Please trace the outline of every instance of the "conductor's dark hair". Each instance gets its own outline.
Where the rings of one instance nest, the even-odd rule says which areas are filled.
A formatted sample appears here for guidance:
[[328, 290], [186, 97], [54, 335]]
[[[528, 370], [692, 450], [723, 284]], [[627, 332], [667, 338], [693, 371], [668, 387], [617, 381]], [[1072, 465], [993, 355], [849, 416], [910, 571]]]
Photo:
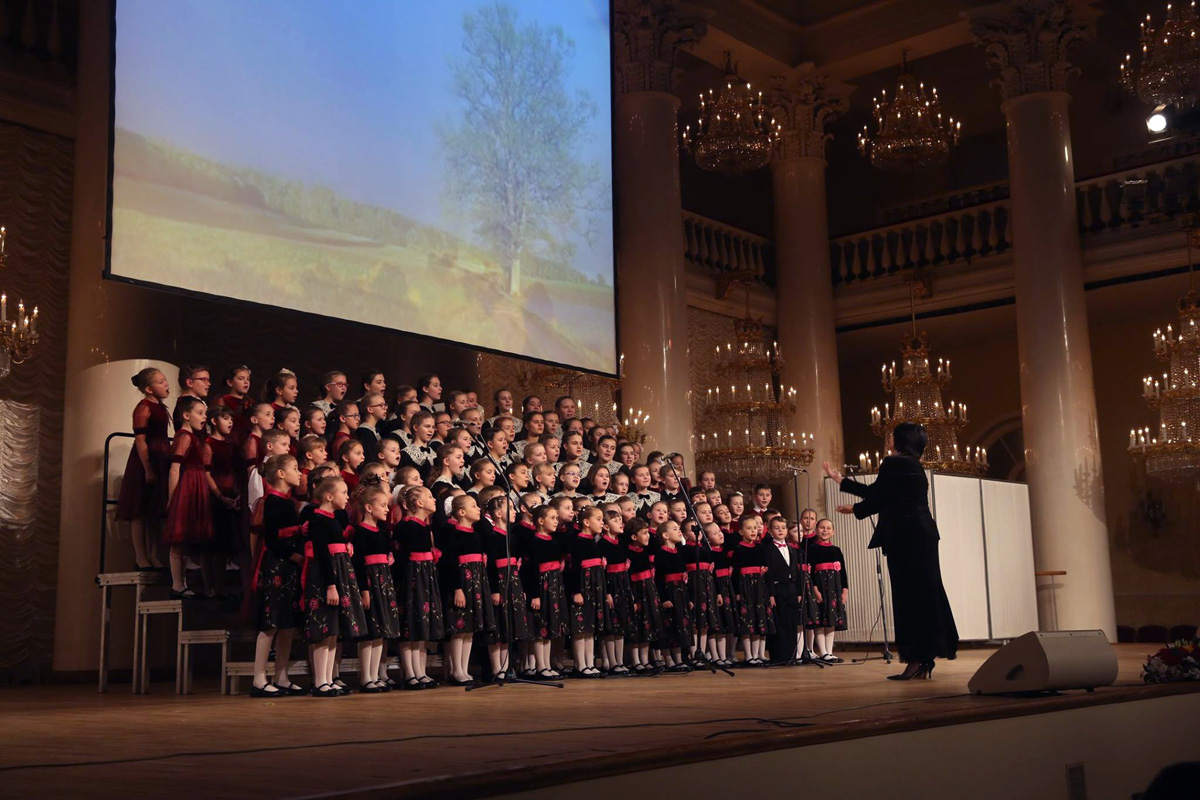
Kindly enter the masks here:
[[928, 438], [926, 430], [921, 424], [906, 422], [896, 426], [893, 432], [894, 448], [897, 452], [919, 460], [926, 449]]

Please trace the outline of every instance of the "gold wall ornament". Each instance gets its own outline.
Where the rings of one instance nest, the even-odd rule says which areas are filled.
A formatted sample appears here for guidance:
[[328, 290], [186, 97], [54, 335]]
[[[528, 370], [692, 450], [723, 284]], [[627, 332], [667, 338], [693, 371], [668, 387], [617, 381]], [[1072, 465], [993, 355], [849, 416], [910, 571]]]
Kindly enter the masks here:
[[780, 135], [780, 128], [765, 107], [762, 91], [754, 92], [750, 83], [738, 77], [731, 53], [727, 51], [724, 85], [716, 92], [701, 93], [696, 126], [686, 125], [682, 135], [682, 147], [701, 168], [731, 177], [735, 177], [763, 168], [770, 162], [774, 146]]
[[1197, 13], [1196, 1], [1188, 2], [1167, 4], [1162, 25], [1157, 28], [1153, 27], [1151, 14], [1147, 14], [1140, 27], [1140, 55], [1136, 63], [1128, 53], [1120, 67], [1121, 84], [1148, 105], [1173, 105], [1179, 108], [1191, 108], [1200, 98], [1200, 17]]
[[951, 147], [958, 144], [961, 127], [952, 117], [944, 116], [936, 88], [929, 89], [909, 71], [905, 50], [894, 96], [890, 101], [885, 88], [877, 99], [873, 97], [874, 137], [865, 124], [858, 138], [859, 151], [878, 169], [899, 171], [944, 163]]

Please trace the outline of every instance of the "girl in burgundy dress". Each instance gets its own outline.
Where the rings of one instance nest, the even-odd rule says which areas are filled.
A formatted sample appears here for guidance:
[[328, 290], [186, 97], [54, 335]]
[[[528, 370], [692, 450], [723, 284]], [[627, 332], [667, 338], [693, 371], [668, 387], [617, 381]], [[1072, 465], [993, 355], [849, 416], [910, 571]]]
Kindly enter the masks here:
[[[300, 570], [303, 563], [303, 532], [291, 493], [300, 483], [300, 474], [294, 457], [285, 454], [271, 457], [262, 467], [267, 488], [260, 509], [260, 524], [263, 547], [255, 556], [253, 587], [255, 599], [257, 636], [252, 697], [263, 697], [300, 694], [302, 689], [289, 681], [288, 670], [293, 636], [300, 623]], [[276, 652], [274, 684], [267, 682], [267, 667], [272, 649]]]
[[250, 416], [254, 403], [249, 394], [251, 383], [251, 371], [247, 366], [239, 365], [229, 368], [224, 377], [225, 393], [218, 399], [217, 404], [229, 408], [233, 415], [233, 430], [230, 438], [240, 450], [250, 431]]
[[307, 639], [313, 646], [314, 678], [313, 697], [333, 697], [350, 692], [334, 685], [334, 660], [339, 641], [355, 640], [367, 634], [367, 625], [363, 610], [362, 599], [345, 533], [348, 529], [337, 519], [337, 512], [345, 510], [349, 500], [346, 484], [341, 478], [335, 477], [321, 481], [314, 489], [313, 498], [317, 506], [309, 523], [302, 579]]
[[391, 539], [386, 527], [390, 498], [389, 492], [379, 483], [361, 486], [355, 499], [361, 521], [355, 528], [353, 540], [354, 550], [353, 558], [367, 624], [367, 633], [358, 643], [361, 689], [365, 693], [378, 693], [391, 690], [386, 681], [386, 669], [381, 667], [385, 650], [385, 640], [399, 638], [400, 632], [399, 610], [391, 570], [394, 559], [391, 546]]
[[208, 470], [208, 486], [211, 496], [213, 536], [202, 557], [201, 564], [205, 585], [209, 595], [214, 595], [229, 557], [239, 550], [241, 526], [241, 500], [240, 481], [243, 474], [240, 451], [232, 440], [234, 414], [228, 407], [217, 405], [212, 408], [210, 416], [211, 432], [203, 444], [204, 462]]
[[[178, 380], [180, 387], [180, 401], [185, 397], [199, 398], [206, 406], [211, 386], [211, 376], [208, 367], [200, 365], [185, 365], [179, 368]], [[182, 420], [181, 405], [177, 401], [172, 417], [173, 427], [177, 433], [185, 427]], [[200, 438], [204, 438], [204, 431], [200, 431]]]
[[351, 489], [357, 488], [359, 482], [358, 471], [365, 459], [362, 444], [355, 440], [347, 440], [339, 447], [337, 455], [337, 465], [340, 470], [341, 477]]
[[143, 396], [133, 411], [133, 430], [135, 442], [128, 458], [118, 500], [116, 520], [130, 522], [136, 569], [140, 571], [163, 568], [152, 552], [147, 534], [147, 523], [158, 523], [165, 513], [171, 448], [169, 434], [170, 414], [163, 403], [171, 391], [166, 376], [157, 368], [145, 368], [130, 380]]
[[427, 675], [427, 642], [442, 640], [445, 631], [440, 587], [431, 527], [437, 504], [431, 492], [418, 484], [402, 491], [402, 499], [407, 515], [397, 528], [396, 539], [402, 561], [401, 580], [399, 591], [403, 616], [401, 655], [406, 680], [403, 688], [410, 690], [430, 688], [437, 683]]
[[476, 527], [481, 518], [481, 513], [474, 497], [463, 494], [452, 499], [449, 528], [446, 532], [447, 551], [442, 557], [452, 562], [446, 573], [448, 578], [447, 585], [443, 587], [446, 628], [450, 637], [447, 648], [449, 659], [451, 685], [468, 686], [474, 683], [468, 670], [474, 634], [490, 637], [496, 634], [495, 608], [492, 602], [492, 592], [488, 578], [483, 537]]
[[269, 379], [264, 387], [262, 400], [271, 403], [277, 413], [287, 406], [294, 406], [299, 393], [297, 377], [294, 372], [284, 368]]
[[275, 421], [276, 427], [286, 432], [289, 437], [289, 453], [294, 456], [298, 456], [297, 446], [301, 430], [300, 412], [295, 407], [286, 407], [275, 412]]
[[177, 407], [183, 427], [177, 434], [173, 443], [169, 476], [167, 518], [163, 539], [170, 547], [170, 563], [172, 582], [171, 599], [193, 598], [196, 594], [185, 585], [185, 561], [188, 550], [209, 542], [213, 538], [208, 475], [204, 459], [201, 435], [205, 427], [207, 410], [202, 400], [195, 397], [184, 397], [179, 400]]

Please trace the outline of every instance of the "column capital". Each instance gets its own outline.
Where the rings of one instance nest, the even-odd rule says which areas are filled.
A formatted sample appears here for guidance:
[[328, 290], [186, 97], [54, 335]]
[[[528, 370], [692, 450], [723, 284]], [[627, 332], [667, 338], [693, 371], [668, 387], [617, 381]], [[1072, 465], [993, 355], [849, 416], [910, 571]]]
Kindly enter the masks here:
[[615, 0], [613, 25], [616, 90], [619, 95], [637, 92], [658, 92], [673, 93], [679, 71], [675, 64], [675, 57], [680, 47], [700, 40], [708, 30], [706, 20], [673, 0]]
[[824, 160], [826, 141], [832, 137], [825, 129], [825, 124], [848, 109], [852, 87], [830, 80], [810, 64], [805, 64], [791, 76], [774, 76], [769, 81], [764, 100], [781, 130], [778, 154], [781, 160], [810, 157]]
[[1014, 0], [982, 8], [967, 15], [972, 39], [986, 50], [990, 65], [1000, 72], [992, 84], [1000, 86], [1004, 100], [1035, 92], [1066, 91], [1067, 77], [1080, 71], [1067, 60], [1067, 52], [1076, 43], [1090, 38], [1095, 34], [1091, 20], [1077, 18], [1069, 0]]

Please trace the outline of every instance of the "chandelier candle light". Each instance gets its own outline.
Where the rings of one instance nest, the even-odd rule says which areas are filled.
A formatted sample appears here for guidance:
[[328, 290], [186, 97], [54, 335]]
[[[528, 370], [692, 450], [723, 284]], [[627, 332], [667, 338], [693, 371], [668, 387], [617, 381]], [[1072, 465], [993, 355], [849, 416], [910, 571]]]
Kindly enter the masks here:
[[695, 132], [689, 124], [682, 133], [682, 147], [701, 168], [732, 177], [760, 169], [769, 163], [774, 145], [780, 136], [781, 127], [765, 111], [762, 91], [754, 93], [750, 83], [742, 80], [737, 74], [731, 53], [726, 51], [725, 87], [716, 94], [711, 90], [701, 95]]
[[902, 56], [901, 69], [893, 99], [889, 101], [885, 88], [879, 97], [873, 98], [873, 111], [876, 133], [872, 139], [865, 124], [858, 138], [859, 150], [875, 167], [886, 170], [906, 170], [943, 163], [947, 158], [950, 148], [958, 144], [962, 122], [956, 122], [951, 116], [944, 119], [936, 87], [929, 90], [908, 71], [906, 52]]
[[748, 487], [758, 483], [778, 482], [791, 467], [805, 468], [811, 464], [815, 454], [814, 434], [790, 432], [786, 419], [796, 410], [796, 389], [778, 383], [778, 372], [782, 359], [777, 343], [766, 344], [761, 323], [747, 318], [735, 323], [735, 342], [716, 348], [714, 370], [717, 376], [716, 385], [708, 389], [704, 398], [697, 459], [700, 470], [712, 470], [735, 485]]
[[[10, 320], [8, 312], [8, 298], [6, 292], [0, 291], [0, 379], [10, 375], [12, 364], [22, 364], [32, 356], [35, 347], [39, 340], [38, 325], [39, 309], [35, 306], [28, 315], [23, 300], [18, 300], [16, 317]], [[6, 227], [0, 226], [0, 271], [7, 265], [6, 242], [7, 234]]]
[[1194, 1], [1182, 4], [1168, 3], [1162, 27], [1155, 29], [1149, 13], [1141, 24], [1141, 56], [1136, 65], [1131, 54], [1127, 54], [1120, 67], [1122, 84], [1144, 102], [1156, 106], [1172, 105], [1184, 109], [1194, 106], [1197, 102], [1200, 83], [1200, 21]]
[[1196, 383], [1200, 373], [1200, 327], [1196, 324], [1200, 315], [1200, 298], [1195, 289], [1191, 253], [1193, 239], [1200, 231], [1191, 227], [1187, 232], [1190, 289], [1178, 302], [1179, 332], [1169, 324], [1164, 332], [1160, 329], [1153, 333], [1155, 357], [1170, 365], [1160, 378], [1148, 376], [1143, 379], [1143, 396], [1149, 406], [1159, 412], [1157, 435], [1148, 427], [1130, 430], [1129, 450], [1134, 459], [1144, 463], [1147, 475], [1164, 479], [1169, 482], [1183, 482], [1200, 475], [1200, 386]]

